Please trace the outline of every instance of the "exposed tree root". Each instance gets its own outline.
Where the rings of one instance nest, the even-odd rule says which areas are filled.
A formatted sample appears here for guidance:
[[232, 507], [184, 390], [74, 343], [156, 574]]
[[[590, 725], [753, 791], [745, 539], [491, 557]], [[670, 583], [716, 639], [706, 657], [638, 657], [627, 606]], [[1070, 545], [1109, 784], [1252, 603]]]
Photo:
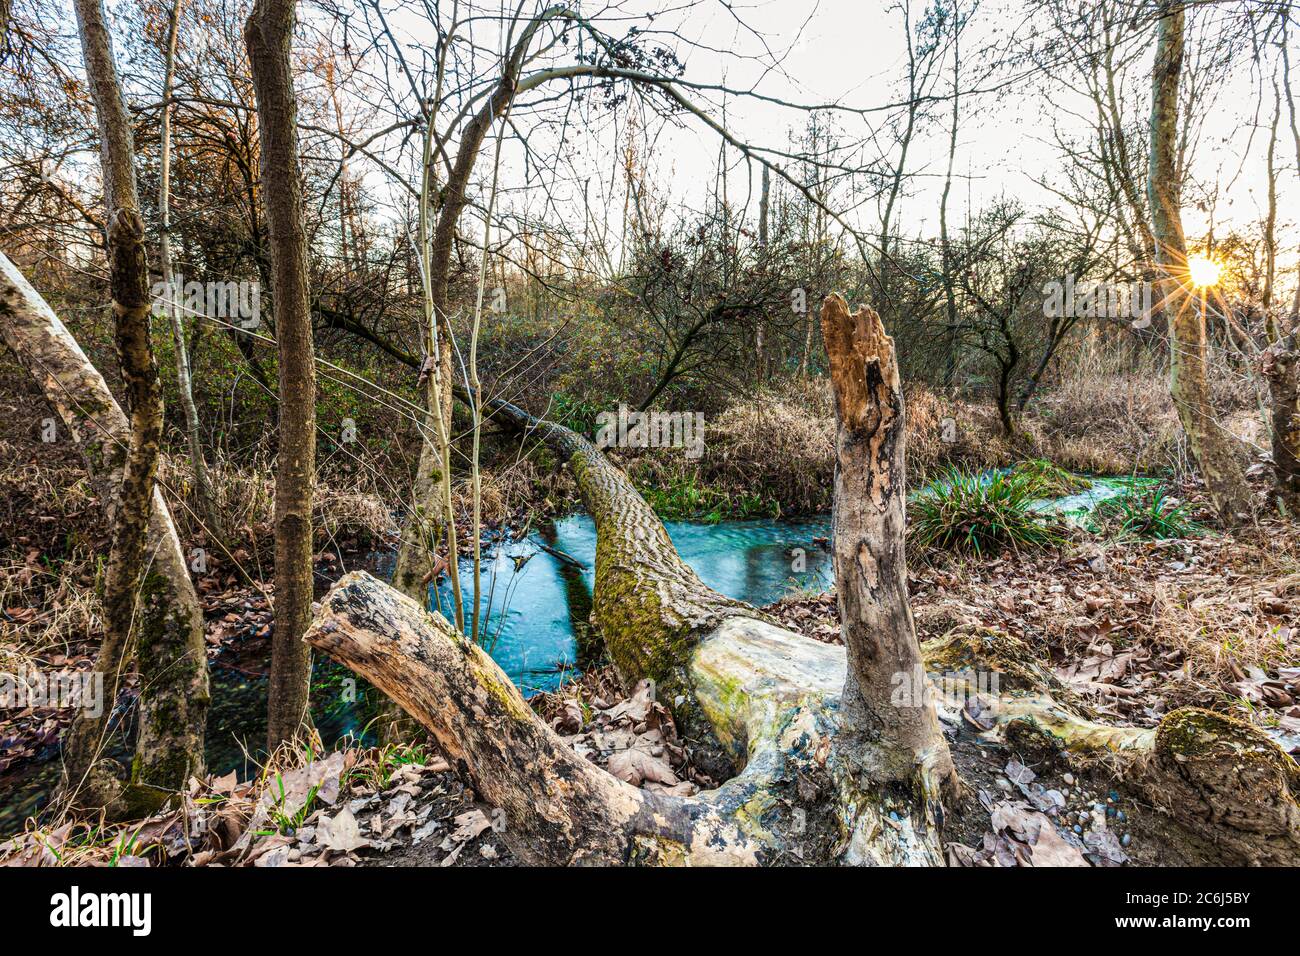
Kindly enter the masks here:
[[975, 696], [979, 689], [975, 674], [997, 672], [1001, 694], [978, 697], [984, 709], [979, 716], [995, 723], [988, 735], [1005, 739], [1031, 734], [1043, 736], [1056, 748], [1084, 761], [1104, 760], [1123, 781], [1186, 831], [1206, 863], [1300, 865], [1300, 765], [1257, 728], [1226, 715], [1190, 706], [1170, 712], [1153, 728], [1115, 727], [1092, 720], [1083, 707], [1069, 703], [1069, 692], [1032, 662], [1028, 649], [1009, 635], [978, 629], [956, 631], [922, 646], [930, 674], [943, 674], [945, 689], [951, 692], [954, 674], [973, 675], [966, 691]]

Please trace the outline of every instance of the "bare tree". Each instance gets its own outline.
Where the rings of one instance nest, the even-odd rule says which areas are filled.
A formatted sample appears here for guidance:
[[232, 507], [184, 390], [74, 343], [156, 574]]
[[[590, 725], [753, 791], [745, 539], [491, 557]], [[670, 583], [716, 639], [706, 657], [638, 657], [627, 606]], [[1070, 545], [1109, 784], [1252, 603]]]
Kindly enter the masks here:
[[275, 621], [269, 689], [268, 749], [294, 737], [308, 720], [311, 651], [301, 640], [310, 620], [313, 595], [313, 549], [312, 502], [315, 473], [315, 370], [308, 279], [308, 259], [291, 54], [295, 17], [294, 0], [257, 0], [246, 23], [245, 38], [255, 87], [261, 149], [261, 187], [268, 229], [278, 357], [280, 421], [275, 494]]
[[[159, 805], [203, 769], [203, 729], [208, 697], [200, 612], [175, 531], [155, 484], [162, 425], [161, 394], [149, 339], [150, 287], [136, 186], [131, 126], [122, 98], [110, 37], [102, 8], [97, 1], [77, 3], [79, 34], [98, 125], [106, 215], [88, 219], [94, 226], [107, 221], [115, 338], [130, 417], [125, 419], [102, 381], [55, 316], [15, 270], [7, 272], [10, 319], [5, 339], [31, 371], [81, 444], [93, 477], [109, 507], [113, 537], [105, 583], [105, 635], [95, 667], [104, 677], [108, 705], [98, 717], [84, 717], [75, 723], [66, 746], [65, 793], [74, 804], [106, 806], [113, 815], [137, 815]], [[141, 675], [140, 722], [135, 761], [124, 789], [108, 765], [96, 766], [110, 728], [109, 720], [125, 669], [134, 657]]]
[[161, 109], [159, 185], [160, 265], [165, 291], [165, 307], [171, 327], [179, 396], [182, 407], [196, 497], [209, 532], [217, 541], [224, 541], [225, 535], [222, 520], [213, 503], [201, 436], [199, 416], [194, 397], [190, 356], [179, 299], [181, 282], [179, 275], [174, 271], [171, 244], [171, 214], [172, 102], [176, 48], [183, 0], [176, 0], [170, 12], [164, 50], [163, 104]]
[[1180, 211], [1180, 167], [1179, 85], [1184, 56], [1185, 6], [1182, 0], [1162, 0], [1152, 75], [1149, 164], [1147, 190], [1152, 222], [1156, 261], [1160, 269], [1160, 300], [1169, 320], [1171, 350], [1170, 391], [1196, 461], [1218, 513], [1226, 521], [1239, 521], [1251, 512], [1250, 493], [1223, 428], [1214, 415], [1209, 395], [1205, 309], [1199, 308], [1188, 287], [1187, 252]]

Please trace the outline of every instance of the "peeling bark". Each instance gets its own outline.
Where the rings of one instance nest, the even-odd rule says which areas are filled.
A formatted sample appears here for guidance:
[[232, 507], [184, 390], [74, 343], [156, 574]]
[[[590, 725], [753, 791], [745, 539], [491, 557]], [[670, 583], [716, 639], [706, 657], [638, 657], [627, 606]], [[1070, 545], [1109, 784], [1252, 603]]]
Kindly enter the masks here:
[[923, 698], [901, 706], [892, 703], [901, 677], [923, 673], [908, 593], [905, 552], [905, 448], [904, 405], [894, 347], [877, 314], [865, 305], [851, 314], [843, 297], [831, 294], [823, 303], [821, 322], [836, 404], [837, 440], [832, 541], [837, 597], [848, 666], [843, 702], [844, 732], [864, 736], [863, 755], [871, 759], [870, 774], [875, 780], [910, 781], [920, 772], [921, 790], [936, 798], [941, 787], [955, 796], [958, 789], [956, 775], [931, 702]]

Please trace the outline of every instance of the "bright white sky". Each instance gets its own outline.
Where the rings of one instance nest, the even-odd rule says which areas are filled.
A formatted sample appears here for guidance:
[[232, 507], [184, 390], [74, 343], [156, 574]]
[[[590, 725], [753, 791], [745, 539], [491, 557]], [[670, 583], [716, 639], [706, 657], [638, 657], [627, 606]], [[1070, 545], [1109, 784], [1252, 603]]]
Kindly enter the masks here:
[[[773, 51], [789, 51], [783, 60], [784, 74], [769, 73], [758, 86], [763, 93], [801, 103], [834, 102], [865, 108], [899, 100], [904, 92], [906, 53], [900, 11], [881, 0], [768, 0], [735, 7], [740, 17], [762, 32]], [[1060, 202], [1033, 181], [1041, 178], [1061, 185], [1062, 158], [1052, 138], [1052, 120], [1086, 133], [1083, 123], [1065, 115], [1051, 116], [1040, 77], [1018, 82], [996, 96], [986, 95], [964, 101], [955, 170], [964, 180], [954, 185], [950, 215], [960, 222], [969, 200], [976, 207], [1001, 194], [1015, 195], [1031, 205], [1055, 205]], [[1220, 94], [1194, 158], [1193, 178], [1201, 184], [1220, 184], [1214, 215], [1216, 235], [1224, 234], [1229, 226], [1261, 220], [1265, 201], [1265, 150], [1272, 105], [1271, 89], [1249, 150], [1257, 97], [1247, 55], [1237, 75]], [[653, 180], [661, 193], [671, 189], [670, 201], [700, 209], [712, 184], [719, 144], [716, 134], [689, 118], [685, 129], [669, 129], [657, 141], [652, 160]], [[902, 207], [905, 234], [933, 236], [937, 231], [938, 198], [946, 163], [948, 108], [942, 105], [913, 145], [908, 171], [918, 174]], [[741, 28], [723, 5], [712, 0], [697, 5], [678, 21], [684, 34], [716, 49], [750, 52], [760, 49], [758, 39]], [[789, 128], [803, 125], [804, 114], [749, 100], [733, 100], [728, 104], [727, 123], [751, 143], [784, 146]], [[1014, 0], [986, 0], [963, 41], [964, 76], [972, 76], [983, 64], [969, 60], [995, 30], [1027, 32]], [[745, 88], [758, 77], [758, 64], [697, 49], [687, 59], [687, 78]], [[1291, 233], [1300, 196], [1293, 149], [1284, 114], [1278, 145], [1280, 227], [1283, 237]], [[585, 161], [593, 178], [608, 177], [613, 143], [607, 131], [569, 142], [586, 153]], [[1183, 212], [1190, 237], [1205, 232], [1211, 210], [1196, 208], [1197, 190], [1189, 188]], [[739, 202], [748, 189], [743, 165], [732, 174], [729, 198]], [[867, 133], [864, 120], [849, 115], [841, 121], [846, 135], [858, 139]], [[1149, 56], [1133, 69], [1134, 89], [1145, 95]], [[621, 212], [621, 195], [610, 198], [610, 212]], [[868, 207], [861, 211], [874, 226], [875, 209]], [[750, 211], [757, 205], [757, 170]], [[948, 80], [945, 75], [937, 91], [946, 92]], [[1056, 90], [1064, 105], [1069, 95]]]
[[[625, 0], [623, 19], [596, 21], [612, 35], [621, 35], [642, 10], [659, 10], [654, 27], [676, 30], [695, 45], [669, 42], [686, 58], [686, 79], [743, 89], [755, 86], [764, 94], [800, 104], [833, 103], [864, 109], [897, 102], [905, 97], [906, 49], [901, 10], [890, 0], [740, 0], [729, 7], [721, 0]], [[1067, 207], [1038, 181], [1069, 190], [1062, 173], [1067, 165], [1052, 130], [1087, 138], [1092, 105], [1079, 102], [1054, 80], [1067, 76], [1073, 51], [1053, 35], [1052, 55], [1064, 63], [1050, 74], [1021, 67], [1022, 77], [992, 93], [964, 97], [949, 216], [954, 223], [1002, 195], [1017, 197], [1030, 208]], [[1212, 219], [1216, 238], [1262, 221], [1266, 199], [1265, 154], [1273, 103], [1270, 79], [1262, 108], [1248, 50], [1243, 50], [1234, 74], [1206, 108], [1183, 209], [1189, 239], [1203, 236]], [[570, 128], [564, 145], [552, 129], [536, 130], [530, 139], [535, 155], [567, 158], [571, 166], [560, 173], [559, 201], [536, 188], [523, 188], [523, 151], [517, 144], [504, 147], [499, 207], [552, 220], [558, 215], [579, 224], [583, 180], [610, 236], [618, 237], [625, 192], [617, 171], [623, 112], [617, 125], [607, 113], [597, 115], [591, 128]], [[686, 116], [682, 124], [658, 132], [646, 161], [653, 190], [672, 212], [704, 209], [713, 186], [721, 141], [697, 119]], [[950, 110], [941, 102], [914, 139], [908, 159], [909, 180], [899, 208], [904, 237], [936, 237], [939, 199], [946, 167]], [[1019, 0], [984, 0], [963, 37], [963, 91], [969, 91], [990, 63], [979, 50], [1014, 35], [1022, 47], [1031, 31]], [[791, 131], [805, 126], [807, 113], [745, 98], [729, 99], [726, 124], [750, 144], [786, 148]], [[1277, 151], [1281, 267], [1293, 264], [1300, 185], [1284, 104]], [[878, 134], [879, 149], [898, 155], [882, 112], [865, 117], [838, 114], [843, 137], [854, 142]], [[757, 213], [759, 169], [754, 168], [752, 186], [738, 152], [731, 149], [728, 197], [736, 205], [749, 198], [749, 215]], [[1150, 52], [1145, 50], [1128, 72], [1134, 119], [1143, 119], [1148, 108]], [[413, 6], [390, 6], [390, 22], [406, 39], [432, 49], [432, 38]], [[1189, 15], [1190, 30], [1205, 29], [1232, 7], [1196, 6]], [[846, 218], [870, 233], [877, 231], [879, 210], [870, 202]], [[763, 52], [763, 43], [782, 61], [780, 71], [767, 71], [748, 56]], [[478, 21], [475, 38], [480, 47], [492, 45], [490, 21]], [[476, 171], [480, 186], [491, 170], [490, 145]], [[932, 92], [945, 95], [951, 87], [948, 63]], [[1012, 69], [1001, 68], [992, 79], [1005, 83]], [[405, 203], [400, 190], [385, 190], [392, 201]], [[599, 4], [585, 1], [580, 6], [589, 16]], [[298, 81], [309, 86], [316, 79], [308, 73]], [[737, 15], [763, 36], [737, 24]], [[1208, 189], [1216, 194], [1212, 203], [1202, 202]], [[476, 231], [469, 216], [461, 228]], [[390, 82], [406, 86], [399, 73]]]

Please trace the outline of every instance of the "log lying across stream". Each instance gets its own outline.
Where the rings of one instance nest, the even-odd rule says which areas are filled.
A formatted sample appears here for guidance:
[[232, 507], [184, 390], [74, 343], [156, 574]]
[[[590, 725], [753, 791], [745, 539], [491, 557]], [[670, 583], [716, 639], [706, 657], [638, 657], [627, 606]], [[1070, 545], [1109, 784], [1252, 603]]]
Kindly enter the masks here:
[[[955, 774], [930, 701], [891, 708], [880, 690], [909, 669], [915, 640], [902, 577], [902, 401], [892, 343], [868, 308], [851, 314], [841, 298], [831, 296], [822, 317], [839, 415], [835, 547], [845, 646], [827, 645], [777, 626], [756, 609], [713, 592], [679, 557], [662, 524], [625, 475], [584, 437], [499, 400], [484, 410], [498, 422], [553, 449], [570, 467], [598, 532], [592, 620], [621, 679], [629, 686], [648, 677], [702, 753], [711, 753], [731, 777], [718, 788], [689, 798], [649, 792], [624, 783], [576, 754], [532, 712], [513, 684], [487, 654], [440, 617], [362, 571], [344, 576], [326, 596], [305, 639], [369, 680], [428, 729], [483, 797], [506, 812], [505, 841], [526, 862], [664, 865], [819, 863], [942, 866], [944, 803], [959, 798]], [[1169, 816], [1196, 858], [1209, 862], [1300, 864], [1300, 775], [1295, 762], [1259, 731], [1231, 718], [1191, 708], [1172, 712], [1155, 729], [1117, 728], [1093, 722], [1018, 641], [997, 632], [961, 631], [919, 647], [916, 664], [935, 674], [999, 672], [1003, 694], [983, 701], [991, 739], [1028, 735], [1087, 760], [1109, 760], [1123, 780]]]

